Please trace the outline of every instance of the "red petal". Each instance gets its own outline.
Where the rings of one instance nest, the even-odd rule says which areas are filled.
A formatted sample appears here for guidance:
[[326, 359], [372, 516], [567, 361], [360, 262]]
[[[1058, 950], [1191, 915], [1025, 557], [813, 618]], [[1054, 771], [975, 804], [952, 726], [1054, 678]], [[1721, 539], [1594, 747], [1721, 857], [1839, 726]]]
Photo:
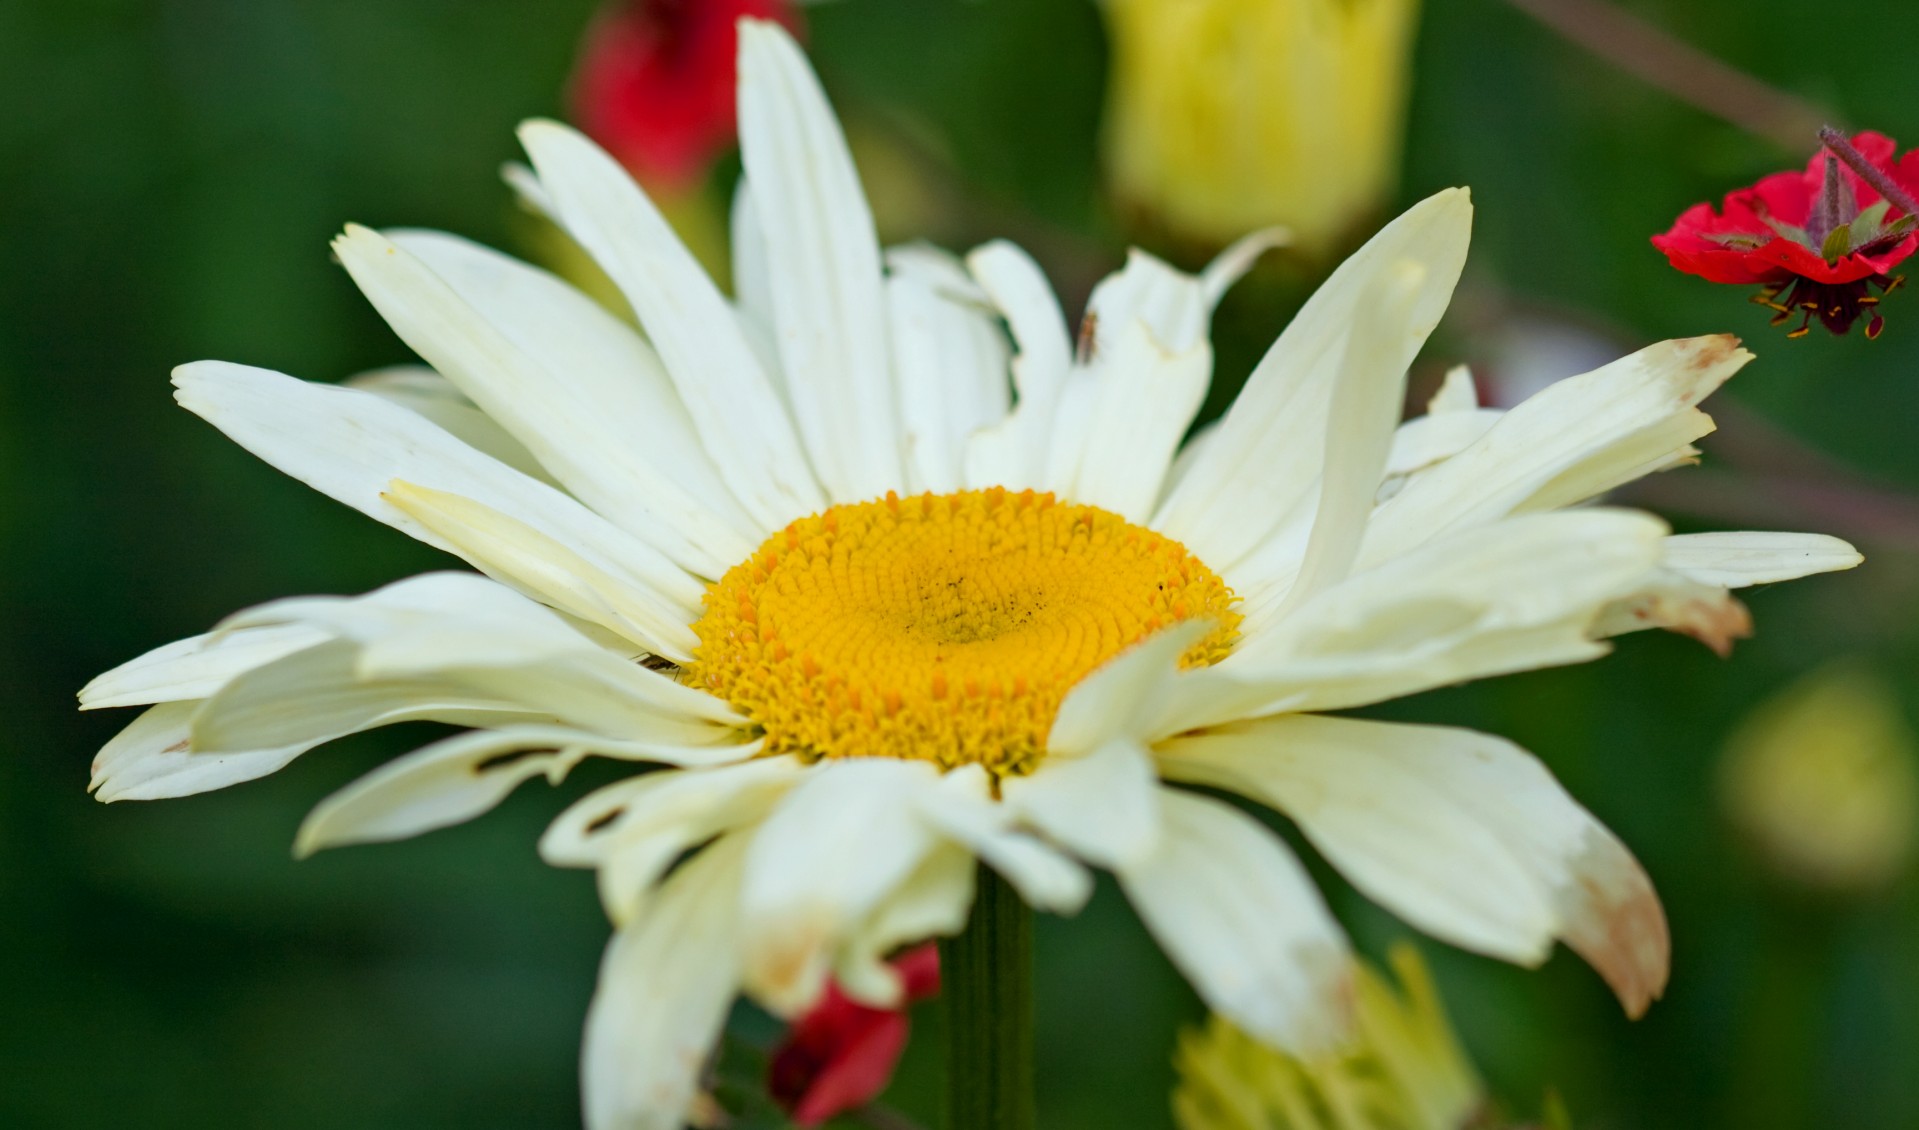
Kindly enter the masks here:
[[[903, 1011], [878, 1009], [854, 1002], [833, 982], [815, 1007], [793, 1024], [769, 1064], [768, 1089], [775, 1101], [801, 1125], [811, 1126], [871, 1101], [886, 1088], [908, 1037], [908, 1021]], [[928, 943], [900, 955], [891, 964], [901, 975], [906, 1003], [929, 999], [939, 991], [940, 980], [937, 944]]]
[[[783, 1094], [776, 1088], [774, 1096], [800, 1126], [815, 1126], [843, 1112], [866, 1104], [882, 1093], [890, 1081], [909, 1034], [909, 1024], [905, 1014], [862, 1008], [863, 1017], [829, 1048], [824, 1059], [810, 1060], [801, 1088]], [[776, 1054], [771, 1074], [776, 1081], [781, 1078], [782, 1062], [790, 1053], [786, 1047]]]
[[940, 989], [940, 967], [937, 943], [928, 943], [907, 952], [895, 959], [892, 964], [901, 975], [904, 983], [905, 998], [909, 1003], [930, 999], [936, 996]]
[[1736, 198], [1757, 216], [1762, 210], [1776, 220], [1796, 227], [1804, 225], [1823, 185], [1823, 161], [1817, 173], [1782, 172], [1766, 176], [1749, 189], [1741, 190], [1728, 198], [1728, 212]]

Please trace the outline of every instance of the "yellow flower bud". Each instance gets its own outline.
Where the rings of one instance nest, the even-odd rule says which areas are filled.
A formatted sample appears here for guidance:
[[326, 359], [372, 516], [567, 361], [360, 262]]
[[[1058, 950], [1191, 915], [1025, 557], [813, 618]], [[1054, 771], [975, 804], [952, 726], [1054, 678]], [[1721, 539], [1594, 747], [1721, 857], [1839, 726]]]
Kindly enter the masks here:
[[1218, 245], [1258, 228], [1281, 225], [1292, 229], [1298, 248], [1314, 256], [1331, 252], [1391, 196], [1398, 169], [1417, 0], [1105, 0], [1112, 53], [1104, 143], [1110, 186], [1121, 207], [1178, 238]]
[[1265, 1046], [1215, 1014], [1202, 1029], [1183, 1032], [1174, 1062], [1180, 1078], [1173, 1095], [1174, 1116], [1181, 1130], [1460, 1130], [1484, 1104], [1483, 1086], [1458, 1044], [1425, 964], [1412, 944], [1400, 943], [1388, 956], [1401, 988], [1397, 992], [1380, 972], [1362, 962], [1355, 969], [1356, 1037], [1349, 1049], [1304, 1060]]
[[1872, 673], [1856, 666], [1840, 666], [1813, 674], [1759, 705], [1731, 736], [1721, 766], [1721, 797], [1729, 815], [1773, 868], [1795, 881], [1829, 890], [1860, 890], [1882, 885], [1899, 875], [1911, 856], [1919, 810], [1919, 763], [1915, 762], [1915, 738], [1891, 689]]

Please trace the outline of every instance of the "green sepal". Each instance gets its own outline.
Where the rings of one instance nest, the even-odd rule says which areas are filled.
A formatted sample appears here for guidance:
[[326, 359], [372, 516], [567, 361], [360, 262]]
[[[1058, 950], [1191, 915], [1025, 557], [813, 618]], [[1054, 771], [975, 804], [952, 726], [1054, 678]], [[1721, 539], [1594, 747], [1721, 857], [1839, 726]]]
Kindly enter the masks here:
[[1842, 224], [1827, 234], [1822, 246], [1821, 255], [1829, 262], [1836, 261], [1849, 254], [1854, 246], [1850, 224]]

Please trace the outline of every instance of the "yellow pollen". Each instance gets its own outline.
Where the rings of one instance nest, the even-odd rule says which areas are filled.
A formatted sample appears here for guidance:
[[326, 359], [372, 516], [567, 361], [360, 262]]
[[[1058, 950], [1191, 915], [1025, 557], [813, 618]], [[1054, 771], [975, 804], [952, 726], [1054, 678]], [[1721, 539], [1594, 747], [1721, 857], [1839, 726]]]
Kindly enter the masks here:
[[1192, 618], [1210, 617], [1219, 627], [1181, 657], [1184, 667], [1212, 664], [1228, 653], [1240, 619], [1232, 590], [1181, 544], [1098, 508], [1062, 503], [1049, 494], [992, 489], [841, 505], [791, 524], [708, 588], [687, 681], [728, 701], [764, 728], [767, 751], [810, 758], [880, 756], [932, 760], [947, 768], [977, 762], [996, 775], [1029, 773], [1044, 751], [1046, 738], [1066, 691], [1096, 667], [1155, 631]]

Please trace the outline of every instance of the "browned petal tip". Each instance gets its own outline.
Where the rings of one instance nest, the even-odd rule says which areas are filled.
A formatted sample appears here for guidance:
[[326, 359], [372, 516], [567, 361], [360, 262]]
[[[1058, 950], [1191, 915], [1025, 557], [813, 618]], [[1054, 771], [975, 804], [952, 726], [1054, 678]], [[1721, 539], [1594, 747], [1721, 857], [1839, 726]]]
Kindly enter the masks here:
[[1615, 993], [1628, 1017], [1638, 1020], [1665, 991], [1670, 967], [1670, 934], [1663, 908], [1645, 872], [1622, 844], [1607, 835], [1576, 863], [1573, 905], [1564, 936], [1566, 943], [1592, 965]]

